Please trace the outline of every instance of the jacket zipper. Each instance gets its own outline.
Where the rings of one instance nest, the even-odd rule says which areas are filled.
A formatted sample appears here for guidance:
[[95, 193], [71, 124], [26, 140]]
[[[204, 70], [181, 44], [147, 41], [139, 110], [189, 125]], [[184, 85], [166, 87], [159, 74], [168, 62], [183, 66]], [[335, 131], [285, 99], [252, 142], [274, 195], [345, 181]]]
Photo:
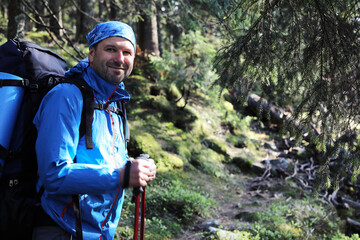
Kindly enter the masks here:
[[[115, 136], [116, 138], [114, 120], [110, 111], [108, 109], [107, 111], [110, 117], [111, 121], [112, 133], [113, 136], [112, 141], [112, 150], [113, 160], [115, 164], [116, 168], [118, 168], [118, 167], [115, 156]], [[112, 203], [111, 207], [106, 216], [101, 226], [101, 230], [102, 230], [104, 225], [108, 218], [114, 206], [116, 201], [117, 201], [120, 190], [120, 186], [118, 189], [117, 187], [117, 192], [113, 203]], [[118, 86], [117, 86], [113, 92], [110, 95], [106, 102], [106, 105], [109, 101], [109, 100], [115, 91], [117, 90]], [[99, 240], [101, 240], [101, 236], [100, 235]]]

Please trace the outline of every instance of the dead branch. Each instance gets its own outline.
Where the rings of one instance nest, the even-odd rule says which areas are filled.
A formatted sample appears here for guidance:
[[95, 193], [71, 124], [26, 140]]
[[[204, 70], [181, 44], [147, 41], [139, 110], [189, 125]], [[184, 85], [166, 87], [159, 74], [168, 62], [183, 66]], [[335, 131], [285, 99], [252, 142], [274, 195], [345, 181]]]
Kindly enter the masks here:
[[[37, 24], [38, 24], [45, 27], [45, 29], [54, 43], [67, 53], [70, 56], [78, 61], [82, 60], [72, 54], [67, 50], [63, 47], [63, 44], [59, 43], [56, 37], [56, 36], [48, 29], [53, 27], [47, 25], [37, 10], [30, 4], [28, 0], [24, 0], [22, 1], [24, 5], [24, 6], [32, 12], [37, 16], [38, 16], [39, 21], [34, 18], [24, 11], [21, 11], [30, 19]], [[82, 53], [75, 47], [70, 39], [67, 34], [64, 28], [63, 27], [58, 27], [63, 31], [65, 38], [66, 36], [67, 41], [75, 51], [81, 58], [84, 58]], [[42, 1], [44, 5], [54, 18], [57, 22], [59, 26], [60, 26], [60, 24], [58, 20], [51, 10], [47, 5], [44, 0], [42, 0]]]
[[351, 207], [356, 209], [360, 209], [360, 203], [343, 197], [340, 197], [341, 201], [341, 202], [346, 203]]
[[[66, 28], [61, 27], [61, 28], [68, 43], [70, 43], [71, 46], [75, 51], [78, 55], [79, 56], [82, 58], [84, 58], [82, 53], [76, 48], [70, 39], [65, 29]], [[57, 18], [55, 14], [53, 12], [48, 5], [45, 0], [42, 0], [43, 4], [49, 12], [54, 18], [56, 21], [59, 27], [60, 26], [61, 26], [60, 22]], [[80, 61], [81, 60], [76, 57], [74, 58], [78, 61]], [[70, 56], [72, 56], [71, 54]]]
[[346, 221], [347, 221], [347, 224], [357, 229], [360, 229], [360, 222], [354, 220], [348, 217]]
[[298, 160], [297, 160], [294, 165], [294, 173], [291, 175], [285, 178], [285, 180], [287, 180], [296, 176], [298, 171], [298, 166], [297, 168], [298, 162]]

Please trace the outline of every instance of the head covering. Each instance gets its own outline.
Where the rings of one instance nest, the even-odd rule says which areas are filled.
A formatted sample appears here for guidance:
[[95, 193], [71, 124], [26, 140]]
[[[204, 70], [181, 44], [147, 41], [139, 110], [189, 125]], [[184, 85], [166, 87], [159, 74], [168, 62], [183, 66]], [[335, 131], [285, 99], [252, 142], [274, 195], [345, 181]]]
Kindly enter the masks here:
[[124, 38], [128, 40], [133, 44], [134, 48], [134, 52], [136, 52], [136, 42], [135, 35], [132, 28], [128, 25], [119, 21], [108, 21], [110, 22], [106, 22], [98, 24], [92, 31], [88, 33], [86, 37], [89, 43], [89, 48], [90, 48], [95, 44], [109, 37], [120, 37]]

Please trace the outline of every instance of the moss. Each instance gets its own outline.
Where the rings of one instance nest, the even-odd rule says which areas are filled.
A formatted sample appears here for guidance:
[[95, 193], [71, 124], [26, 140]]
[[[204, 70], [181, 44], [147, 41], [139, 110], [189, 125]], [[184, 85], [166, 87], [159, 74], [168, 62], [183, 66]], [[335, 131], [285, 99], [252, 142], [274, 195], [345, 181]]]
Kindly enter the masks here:
[[137, 156], [142, 153], [148, 153], [152, 159], [153, 158], [156, 163], [159, 172], [162, 172], [170, 170], [182, 168], [184, 164], [182, 159], [176, 155], [168, 152], [164, 151], [159, 143], [151, 134], [134, 129], [133, 129], [132, 133], [132, 137], [128, 148], [129, 152], [132, 156]]
[[174, 113], [174, 117], [173, 121], [176, 127], [177, 127], [186, 131], [192, 130], [193, 124], [198, 118], [198, 116], [196, 112], [193, 108], [187, 107], [185, 108], [177, 108], [175, 112]]
[[224, 156], [210, 149], [203, 149], [199, 152], [195, 153], [192, 154], [190, 161], [190, 163], [205, 173], [210, 175], [213, 176], [221, 178], [226, 176], [225, 166], [221, 163], [225, 161], [226, 160]]
[[149, 80], [142, 76], [138, 75], [131, 75], [124, 83], [126, 87], [126, 90], [130, 93], [132, 98], [138, 98], [144, 96], [148, 96], [148, 94], [150, 90], [150, 86], [151, 82]]
[[213, 130], [209, 124], [204, 121], [200, 119], [198, 119], [194, 122], [193, 126], [192, 131], [191, 130], [192, 135], [196, 136], [200, 139], [202, 139], [207, 138], [213, 134]]
[[291, 236], [292, 238], [301, 239], [299, 238], [303, 236], [303, 233], [301, 229], [293, 226], [289, 224], [279, 224], [276, 229], [284, 235], [287, 236]]
[[182, 159], [174, 154], [169, 153], [164, 151], [160, 151], [158, 155], [160, 157], [156, 159], [157, 166], [157, 170], [159, 173], [169, 171], [167, 170], [180, 169], [182, 168], [184, 164]]
[[172, 83], [167, 89], [166, 93], [167, 95], [167, 99], [170, 101], [175, 101], [181, 98], [182, 94], [181, 93], [175, 84]]
[[251, 173], [252, 171], [254, 161], [252, 157], [246, 156], [237, 156], [232, 159], [232, 163], [234, 163], [242, 172], [247, 173]]
[[255, 211], [254, 212], [245, 210], [243, 211], [242, 211], [236, 215], [236, 218], [246, 221], [251, 222], [253, 222], [261, 220], [261, 216], [259, 212]]
[[231, 231], [227, 231], [219, 229], [216, 233], [215, 239], [224, 240], [245, 240], [258, 240], [258, 238], [252, 236], [252, 234], [248, 232], [244, 231], [237, 231], [239, 230]]
[[191, 157], [192, 150], [191, 147], [186, 144], [185, 145], [182, 141], [183, 144], [179, 144], [179, 147], [178, 145], [177, 151], [180, 156], [185, 159], [190, 159]]
[[202, 141], [203, 144], [207, 147], [222, 155], [223, 155], [227, 158], [229, 158], [228, 149], [226, 145], [227, 144], [223, 142], [218, 139], [214, 138], [210, 138]]
[[227, 101], [224, 101], [223, 105], [225, 110], [229, 112], [235, 111], [234, 110], [233, 104]]
[[51, 40], [51, 38], [48, 32], [44, 31], [32, 32], [28, 31], [27, 30], [25, 39], [28, 41], [34, 42], [36, 43], [40, 43], [40, 45], [44, 45], [44, 43], [52, 41]]
[[131, 133], [132, 133], [129, 146], [129, 152], [130, 152], [136, 155], [136, 156], [142, 153], [147, 153], [152, 157], [162, 150], [161, 146], [160, 145], [152, 135], [146, 132], [139, 131], [134, 129], [131, 129]]

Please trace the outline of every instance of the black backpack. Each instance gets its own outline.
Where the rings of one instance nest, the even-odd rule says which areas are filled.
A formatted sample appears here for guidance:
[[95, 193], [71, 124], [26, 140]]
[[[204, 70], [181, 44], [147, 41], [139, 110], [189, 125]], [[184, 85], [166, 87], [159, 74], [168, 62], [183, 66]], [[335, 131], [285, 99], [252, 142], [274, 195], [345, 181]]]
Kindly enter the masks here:
[[[36, 183], [38, 175], [35, 145], [37, 134], [36, 129], [32, 122], [42, 99], [49, 90], [59, 83], [73, 83], [81, 90], [84, 104], [80, 129], [80, 136], [86, 135], [86, 142], [87, 148], [92, 148], [92, 121], [94, 109], [107, 109], [120, 115], [123, 120], [125, 139], [128, 139], [128, 128], [124, 103], [119, 103], [117, 108], [110, 107], [94, 103], [92, 90], [83, 79], [65, 79], [64, 75], [67, 68], [66, 62], [62, 57], [50, 50], [22, 39], [16, 38], [8, 41], [0, 46], [0, 71], [20, 77], [24, 80], [0, 79], [0, 89], [4, 87], [19, 86], [25, 89], [19, 112], [11, 139], [9, 147], [2, 146], [0, 141], [0, 233], [1, 239], [31, 239], [32, 231], [36, 223], [47, 221], [43, 219], [44, 215], [40, 206], [40, 198], [44, 188], [40, 189], [40, 193], [36, 191]], [[73, 198], [77, 235], [77, 239], [82, 239], [81, 218], [78, 198], [75, 194]]]

